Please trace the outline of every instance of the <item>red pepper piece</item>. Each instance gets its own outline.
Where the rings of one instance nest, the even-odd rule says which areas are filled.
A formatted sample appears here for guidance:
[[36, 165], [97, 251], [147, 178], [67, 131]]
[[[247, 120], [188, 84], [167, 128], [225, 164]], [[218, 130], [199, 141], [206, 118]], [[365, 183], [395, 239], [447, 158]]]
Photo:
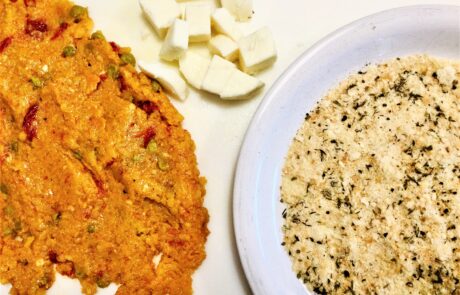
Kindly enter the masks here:
[[115, 163], [115, 159], [110, 160], [107, 164], [106, 162], [105, 168], [109, 168]]
[[48, 31], [48, 27], [45, 21], [41, 19], [31, 20], [33, 19], [27, 19], [26, 23], [25, 32], [27, 34], [31, 36], [37, 36], [37, 33], [44, 33]]
[[100, 81], [97, 84], [96, 89], [99, 89], [100, 85], [106, 80], [107, 80], [108, 77], [107, 74], [101, 74], [99, 77]]
[[61, 23], [58, 29], [52, 37], [51, 40], [54, 40], [60, 37], [69, 26], [69, 24], [65, 22]]
[[68, 262], [64, 263], [66, 264], [68, 268], [63, 270], [62, 274], [71, 278], [75, 278], [75, 270], [74, 266], [72, 262]]
[[168, 241], [168, 243], [170, 246], [175, 248], [182, 247], [185, 245], [185, 241], [176, 239], [174, 240]]
[[127, 85], [126, 81], [123, 76], [120, 75], [118, 79], [120, 83], [120, 91], [124, 91], [128, 89], [128, 83]]
[[49, 250], [48, 252], [48, 256], [49, 260], [53, 263], [58, 263], [58, 258], [57, 260], [58, 255], [57, 254], [54, 250]]
[[152, 139], [155, 137], [156, 133], [154, 128], [152, 127], [150, 127], [145, 130], [139, 133], [137, 137], [143, 137], [143, 147], [146, 148]]
[[89, 170], [89, 171], [94, 182], [96, 186], [97, 187], [100, 194], [105, 194], [106, 192], [104, 185], [104, 183], [93, 171]]
[[36, 5], [36, 0], [24, 0], [24, 3], [26, 7], [35, 7]]
[[144, 101], [134, 100], [133, 103], [139, 108], [145, 111], [147, 114], [148, 115], [152, 114], [153, 112], [159, 110], [158, 105], [151, 101]]
[[12, 42], [12, 37], [8, 37], [6, 38], [1, 41], [0, 42], [0, 53], [2, 53]]
[[111, 46], [114, 52], [115, 51], [117, 53], [119, 53], [121, 49], [121, 47], [116, 43], [112, 41], [113, 42], [109, 42], [109, 43]]
[[82, 214], [84, 219], [86, 219], [86, 220], [90, 218], [91, 216], [92, 210], [87, 208], [87, 209], [84, 210]]
[[103, 194], [102, 195], [106, 193], [106, 188], [105, 190], [104, 182], [97, 176], [95, 172], [94, 172], [90, 169], [85, 166], [84, 165], [84, 170], [90, 174], [95, 184], [98, 189], [99, 194]]
[[37, 137], [37, 130], [38, 124], [36, 120], [37, 113], [39, 108], [39, 104], [34, 104], [29, 107], [29, 108], [24, 118], [22, 127], [27, 136], [27, 139], [30, 141]]
[[107, 74], [101, 74], [99, 77], [102, 82], [106, 80], [107, 80], [108, 77]]
[[97, 187], [100, 194], [105, 194], [106, 192], [103, 181], [96, 176], [92, 173], [91, 175], [92, 175], [93, 180], [95, 183], [96, 187]]

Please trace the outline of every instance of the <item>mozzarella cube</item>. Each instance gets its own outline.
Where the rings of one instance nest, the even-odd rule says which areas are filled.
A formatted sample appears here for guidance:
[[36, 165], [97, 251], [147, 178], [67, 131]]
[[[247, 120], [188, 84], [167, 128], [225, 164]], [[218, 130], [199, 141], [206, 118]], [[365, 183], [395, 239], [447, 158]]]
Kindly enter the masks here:
[[[184, 20], [185, 20], [185, 17], [186, 7], [192, 5], [200, 5], [204, 4], [209, 5], [212, 7], [213, 7], [212, 3], [215, 2], [212, 0], [175, 0], [177, 1], [181, 11], [180, 18]], [[211, 11], [213, 10], [211, 7]]]
[[235, 41], [238, 41], [242, 34], [234, 18], [227, 9], [223, 8], [219, 8], [215, 10], [212, 16], [212, 24], [215, 30], [219, 33], [226, 35], [231, 38]]
[[234, 69], [230, 77], [222, 91], [219, 95], [222, 99], [229, 100], [238, 100], [250, 98], [253, 93], [260, 88], [264, 86], [264, 83], [257, 79], [237, 69]]
[[262, 70], [272, 65], [276, 61], [277, 55], [275, 44], [271, 31], [265, 27], [247, 36], [241, 38], [238, 43], [240, 51], [239, 57], [241, 67], [245, 73], [252, 74]]
[[227, 82], [235, 69], [236, 69], [236, 65], [216, 55], [214, 55], [209, 66], [202, 84], [202, 89], [215, 94], [220, 94], [223, 90]]
[[218, 95], [223, 99], [230, 100], [236, 100], [249, 98], [251, 94], [255, 92], [258, 89], [264, 86], [264, 83], [257, 79], [241, 71], [232, 63], [216, 55], [214, 55], [208, 68], [202, 84], [202, 89]]
[[184, 54], [188, 47], [188, 32], [187, 23], [182, 20], [176, 19], [173, 24], [169, 29], [164, 42], [162, 46], [159, 54], [162, 59], [169, 61], [177, 60]]
[[238, 21], [247, 21], [252, 17], [253, 11], [253, 5], [252, 0], [221, 0], [222, 7], [226, 8], [227, 10], [235, 16]]
[[168, 29], [172, 24], [174, 20], [180, 16], [180, 9], [178, 4], [173, 0], [138, 0], [142, 10], [150, 22], [153, 26], [155, 30], [162, 39], [165, 36]]
[[237, 43], [230, 38], [224, 35], [217, 35], [210, 40], [209, 45], [209, 46], [211, 53], [216, 54], [230, 61], [235, 61], [238, 57], [238, 47]]
[[185, 12], [187, 5], [187, 3], [179, 3], [180, 13], [180, 17], [179, 17], [180, 19], [185, 20]]
[[158, 63], [148, 63], [141, 61], [138, 64], [140, 68], [144, 73], [150, 77], [155, 79], [161, 84], [165, 91], [172, 95], [172, 96], [181, 100], [185, 100], [188, 96], [189, 90], [185, 82], [177, 72], [169, 68], [162, 64]]
[[211, 62], [211, 59], [189, 51], [187, 51], [179, 60], [179, 67], [180, 71], [185, 78], [189, 84], [198, 89], [202, 89], [202, 84], [208, 69]]
[[201, 42], [208, 41], [211, 37], [211, 6], [208, 4], [195, 4], [193, 5], [187, 5], [185, 9], [185, 18], [188, 24], [189, 30], [189, 42]]

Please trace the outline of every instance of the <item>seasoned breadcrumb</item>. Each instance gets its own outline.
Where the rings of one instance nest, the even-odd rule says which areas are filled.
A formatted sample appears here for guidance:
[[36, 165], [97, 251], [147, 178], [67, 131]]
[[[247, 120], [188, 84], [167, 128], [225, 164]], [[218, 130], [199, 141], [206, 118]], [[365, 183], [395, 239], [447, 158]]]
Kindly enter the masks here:
[[326, 95], [306, 117], [289, 150], [282, 175], [281, 201], [285, 204], [283, 232], [285, 236], [283, 243], [291, 258], [296, 276], [311, 290], [319, 294], [460, 294], [460, 195], [460, 90], [457, 86], [460, 78], [460, 63], [423, 56], [410, 56], [389, 61], [379, 65], [371, 65], [351, 76]]

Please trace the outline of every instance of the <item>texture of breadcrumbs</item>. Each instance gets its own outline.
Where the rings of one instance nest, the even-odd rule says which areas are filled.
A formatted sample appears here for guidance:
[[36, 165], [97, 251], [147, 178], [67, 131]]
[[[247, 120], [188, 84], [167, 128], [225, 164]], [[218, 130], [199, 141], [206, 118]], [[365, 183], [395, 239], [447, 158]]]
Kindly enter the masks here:
[[295, 274], [309, 289], [319, 294], [460, 294], [460, 194], [460, 91], [458, 83], [460, 79], [460, 63], [426, 56], [411, 56], [395, 59], [379, 65], [371, 65], [352, 75], [325, 96], [311, 112], [306, 115], [304, 124], [297, 133], [288, 153], [282, 175], [281, 201], [285, 206], [283, 217], [284, 246], [292, 261]]

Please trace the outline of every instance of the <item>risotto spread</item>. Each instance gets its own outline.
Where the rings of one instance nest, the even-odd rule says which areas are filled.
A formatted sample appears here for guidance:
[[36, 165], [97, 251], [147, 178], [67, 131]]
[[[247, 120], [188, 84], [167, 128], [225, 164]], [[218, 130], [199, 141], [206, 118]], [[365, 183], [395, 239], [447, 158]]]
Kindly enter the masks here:
[[195, 147], [189, 133], [182, 128], [182, 117], [171, 104], [158, 83], [135, 71], [135, 59], [128, 49], [107, 41], [100, 31], [91, 34], [92, 24], [87, 9], [64, 0], [0, 0], [0, 283], [12, 283], [12, 294], [42, 294], [54, 283], [55, 271], [80, 280], [84, 294], [92, 294], [113, 282], [119, 284], [118, 294], [191, 294], [191, 274], [205, 258], [204, 244], [208, 234], [207, 225], [208, 215], [203, 203], [205, 181], [199, 174], [194, 153]]

